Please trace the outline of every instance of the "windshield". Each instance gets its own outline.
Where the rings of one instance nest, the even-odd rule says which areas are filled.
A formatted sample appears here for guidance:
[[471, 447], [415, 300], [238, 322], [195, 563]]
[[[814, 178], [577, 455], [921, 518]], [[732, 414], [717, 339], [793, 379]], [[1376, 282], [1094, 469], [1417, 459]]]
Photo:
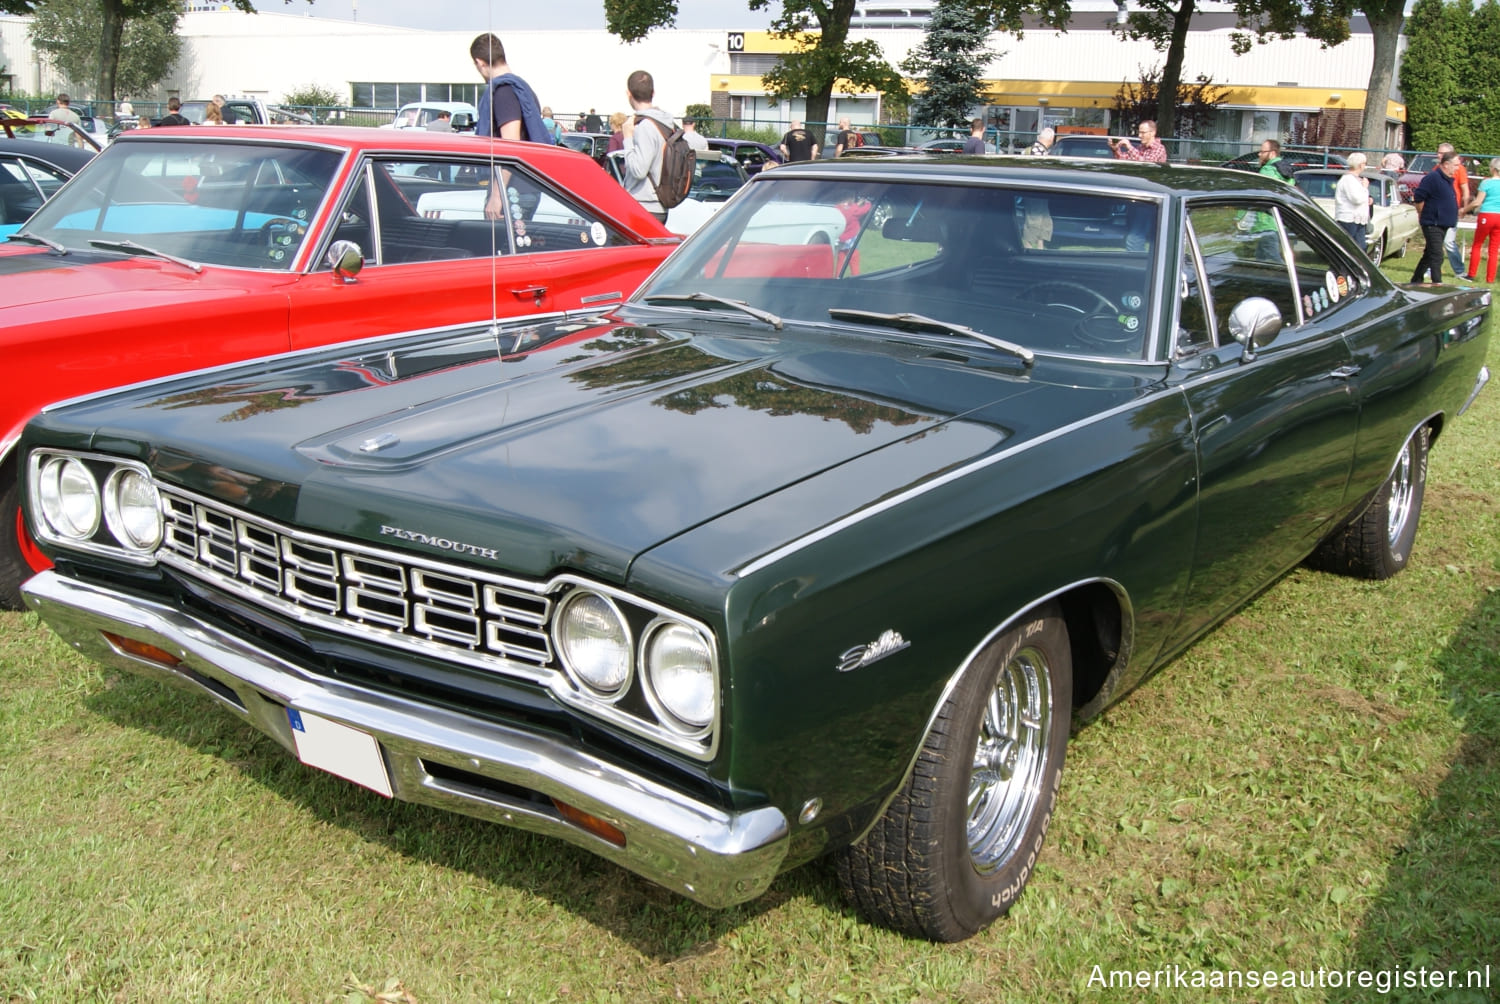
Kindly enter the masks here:
[[146, 142], [116, 143], [98, 156], [81, 175], [36, 213], [28, 223], [30, 232], [74, 250], [91, 249], [90, 241], [132, 241], [164, 253], [206, 264], [280, 270], [290, 269], [307, 224], [326, 195], [342, 154], [336, 151], [218, 142]]
[[[1039, 353], [1144, 358], [1153, 314], [1151, 294], [1160, 205], [1154, 200], [1109, 193], [1093, 194], [1067, 188], [958, 184], [951, 181], [872, 181], [863, 177], [778, 180], [774, 174], [748, 187], [670, 259], [632, 301], [669, 310], [726, 310], [712, 299], [736, 301], [790, 324], [797, 322], [915, 329], [962, 328]], [[920, 326], [898, 315], [920, 315]]]

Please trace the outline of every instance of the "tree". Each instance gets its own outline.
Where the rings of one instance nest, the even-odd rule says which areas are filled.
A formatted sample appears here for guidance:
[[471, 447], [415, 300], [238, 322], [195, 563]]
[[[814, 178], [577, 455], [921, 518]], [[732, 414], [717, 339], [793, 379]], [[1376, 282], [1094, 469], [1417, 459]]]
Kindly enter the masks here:
[[[835, 83], [845, 79], [853, 90], [873, 90], [905, 97], [905, 85], [898, 71], [885, 61], [879, 45], [871, 40], [852, 42], [847, 38], [856, 0], [781, 0], [781, 13], [772, 21], [772, 32], [776, 37], [795, 40], [797, 49], [784, 55], [777, 66], [761, 78], [774, 102], [805, 97], [805, 120], [821, 141]], [[679, 0], [604, 0], [607, 28], [626, 42], [638, 41], [655, 28], [673, 24]], [[772, 0], [747, 0], [750, 11], [768, 8]]]
[[[97, 3], [89, 0], [44, 0], [37, 5], [29, 33], [36, 47], [52, 56], [63, 75], [71, 82], [93, 88], [100, 78], [100, 53]], [[183, 44], [176, 32], [179, 8], [163, 10], [152, 16], [132, 19], [123, 26], [122, 47], [115, 75], [117, 92], [128, 95], [144, 93], [156, 84], [179, 58]]]
[[940, 0], [934, 8], [923, 41], [901, 66], [904, 72], [923, 81], [925, 89], [911, 98], [912, 122], [917, 125], [967, 127], [974, 108], [983, 102], [983, 71], [996, 54], [984, 47], [989, 34], [987, 24], [976, 22], [964, 0]]
[[[183, 11], [180, 0], [84, 0], [78, 5], [85, 8], [97, 3], [98, 75], [95, 97], [113, 104], [117, 95], [117, 73], [126, 23], [135, 20], [149, 20], [172, 13], [175, 31], [175, 16]], [[0, 13], [22, 16], [33, 15], [45, 0], [0, 0]], [[248, 13], [256, 13], [252, 0], [229, 0], [236, 9]]]
[[[1155, 120], [1159, 128], [1164, 120], [1177, 122], [1177, 136], [1195, 136], [1215, 117], [1218, 106], [1227, 99], [1228, 91], [1214, 84], [1210, 77], [1201, 74], [1192, 85], [1176, 81], [1173, 91], [1168, 91], [1161, 66], [1140, 69], [1140, 82], [1122, 84], [1115, 97], [1114, 110], [1118, 124], [1117, 131], [1129, 132], [1142, 121]], [[1162, 101], [1162, 95], [1176, 93], [1175, 101]]]
[[1401, 63], [1402, 89], [1407, 103], [1413, 143], [1417, 149], [1432, 150], [1439, 142], [1447, 141], [1462, 149], [1473, 149], [1470, 133], [1470, 111], [1466, 108], [1469, 70], [1475, 65], [1470, 48], [1471, 9], [1467, 3], [1446, 3], [1442, 0], [1417, 0], [1408, 23], [1408, 45]]

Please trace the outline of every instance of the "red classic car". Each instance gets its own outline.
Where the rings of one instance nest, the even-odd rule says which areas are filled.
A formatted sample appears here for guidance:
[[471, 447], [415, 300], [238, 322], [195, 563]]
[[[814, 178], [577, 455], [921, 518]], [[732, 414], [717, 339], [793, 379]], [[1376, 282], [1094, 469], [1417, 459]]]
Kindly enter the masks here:
[[[0, 300], [7, 305], [0, 343], [9, 376], [0, 419], [0, 604], [18, 609], [20, 581], [45, 564], [19, 525], [14, 446], [25, 420], [49, 402], [158, 376], [324, 344], [496, 317], [599, 309], [630, 295], [678, 241], [587, 156], [562, 148], [432, 132], [339, 128], [181, 127], [125, 132], [0, 247]], [[489, 180], [497, 169], [504, 180], [505, 219], [495, 224], [485, 217]]]

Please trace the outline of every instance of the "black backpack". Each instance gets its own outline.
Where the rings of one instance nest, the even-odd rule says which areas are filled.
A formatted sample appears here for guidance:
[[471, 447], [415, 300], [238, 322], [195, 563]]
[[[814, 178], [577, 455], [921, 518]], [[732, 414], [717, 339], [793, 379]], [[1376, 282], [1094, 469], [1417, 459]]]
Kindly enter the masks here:
[[1281, 176], [1283, 180], [1290, 182], [1294, 180], [1296, 168], [1292, 165], [1284, 157], [1275, 161], [1273, 165]]
[[662, 133], [664, 141], [659, 179], [653, 183], [657, 200], [664, 209], [670, 209], [678, 205], [686, 199], [694, 178], [696, 159], [696, 153], [688, 143], [680, 126], [675, 126], [670, 130], [659, 120], [646, 116], [637, 116], [637, 126], [644, 119], [650, 119]]

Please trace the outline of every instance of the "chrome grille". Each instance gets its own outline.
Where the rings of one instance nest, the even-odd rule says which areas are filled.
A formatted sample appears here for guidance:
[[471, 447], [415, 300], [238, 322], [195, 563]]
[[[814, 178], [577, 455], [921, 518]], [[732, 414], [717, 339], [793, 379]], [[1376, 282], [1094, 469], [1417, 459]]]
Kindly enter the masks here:
[[543, 681], [552, 675], [553, 654], [547, 629], [552, 601], [531, 585], [418, 558], [308, 535], [176, 490], [161, 488], [166, 533], [158, 556], [162, 562], [221, 585], [255, 602], [308, 621], [438, 655]]

